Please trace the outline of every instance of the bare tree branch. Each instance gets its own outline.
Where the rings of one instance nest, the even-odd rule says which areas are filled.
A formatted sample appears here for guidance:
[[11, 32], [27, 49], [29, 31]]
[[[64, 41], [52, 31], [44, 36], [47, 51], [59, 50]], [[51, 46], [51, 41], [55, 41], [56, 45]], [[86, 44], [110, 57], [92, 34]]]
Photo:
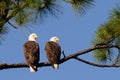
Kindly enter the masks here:
[[88, 64], [92, 66], [101, 67], [120, 67], [120, 65], [110, 64], [109, 65], [105, 64], [98, 64], [84, 60], [77, 57], [73, 58], [84, 63]]
[[[120, 46], [120, 44], [115, 44], [117, 45], [105, 45], [95, 46], [91, 48], [86, 49], [73, 54], [66, 56], [65, 56], [60, 60], [60, 64], [61, 64], [71, 59], [75, 59], [87, 64], [98, 67], [120, 67], [120, 65], [112, 64], [107, 64], [105, 65], [101, 64], [97, 64], [87, 61], [86, 61], [82, 59], [78, 58], [78, 56], [88, 53], [97, 49], [110, 48], [116, 48]], [[28, 68], [28, 65], [25, 63], [10, 64], [5, 63], [4, 64], [0, 64], [0, 70], [6, 69], [17, 68]], [[52, 65], [48, 62], [42, 62], [38, 64], [38, 67], [43, 67], [50, 66]]]

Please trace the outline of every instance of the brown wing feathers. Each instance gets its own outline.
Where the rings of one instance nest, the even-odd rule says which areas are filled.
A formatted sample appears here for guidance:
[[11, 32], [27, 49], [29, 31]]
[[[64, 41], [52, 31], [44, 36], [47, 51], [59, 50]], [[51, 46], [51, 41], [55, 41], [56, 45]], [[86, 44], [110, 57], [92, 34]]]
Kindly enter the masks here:
[[52, 41], [48, 41], [50, 42], [47, 42], [45, 47], [46, 55], [50, 63], [52, 64], [53, 68], [55, 68], [54, 65], [55, 64], [59, 64], [61, 51], [61, 48], [58, 43]]
[[38, 43], [37, 43], [34, 41], [27, 41], [24, 45], [24, 53], [26, 60], [27, 64], [36, 70], [34, 71], [37, 71], [37, 68], [34, 68], [35, 65], [36, 67], [39, 61], [39, 47]]

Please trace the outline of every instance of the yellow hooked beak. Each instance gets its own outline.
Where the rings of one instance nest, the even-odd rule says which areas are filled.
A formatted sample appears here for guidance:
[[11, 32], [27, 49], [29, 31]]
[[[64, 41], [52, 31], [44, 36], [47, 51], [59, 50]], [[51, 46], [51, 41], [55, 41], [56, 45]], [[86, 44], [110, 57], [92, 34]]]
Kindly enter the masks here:
[[39, 37], [36, 35], [34, 35], [34, 38], [37, 39]]
[[55, 39], [58, 43], [59, 39], [59, 38], [55, 38]]

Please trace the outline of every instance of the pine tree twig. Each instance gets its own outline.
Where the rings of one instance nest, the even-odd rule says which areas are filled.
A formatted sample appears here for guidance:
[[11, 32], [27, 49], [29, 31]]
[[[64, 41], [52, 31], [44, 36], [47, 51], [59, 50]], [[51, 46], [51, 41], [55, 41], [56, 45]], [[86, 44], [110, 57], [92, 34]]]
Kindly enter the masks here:
[[108, 64], [98, 64], [91, 62], [90, 62], [86, 60], [81, 59], [81, 58], [76, 57], [73, 59], [75, 59], [82, 62], [92, 66], [101, 67], [120, 67], [120, 65]]
[[64, 59], [66, 56], [64, 52], [64, 50], [62, 51], [63, 57]]
[[13, 28], [18, 29], [18, 27], [17, 27], [8, 21], [8, 22]]

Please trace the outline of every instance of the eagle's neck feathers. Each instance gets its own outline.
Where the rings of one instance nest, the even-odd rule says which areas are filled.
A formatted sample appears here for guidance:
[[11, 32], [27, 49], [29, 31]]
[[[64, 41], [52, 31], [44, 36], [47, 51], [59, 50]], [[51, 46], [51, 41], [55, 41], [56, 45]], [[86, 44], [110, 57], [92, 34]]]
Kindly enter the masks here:
[[32, 41], [37, 41], [33, 38], [30, 38], [27, 40]]
[[54, 42], [57, 43], [59, 42], [55, 40], [54, 40], [49, 40]]

